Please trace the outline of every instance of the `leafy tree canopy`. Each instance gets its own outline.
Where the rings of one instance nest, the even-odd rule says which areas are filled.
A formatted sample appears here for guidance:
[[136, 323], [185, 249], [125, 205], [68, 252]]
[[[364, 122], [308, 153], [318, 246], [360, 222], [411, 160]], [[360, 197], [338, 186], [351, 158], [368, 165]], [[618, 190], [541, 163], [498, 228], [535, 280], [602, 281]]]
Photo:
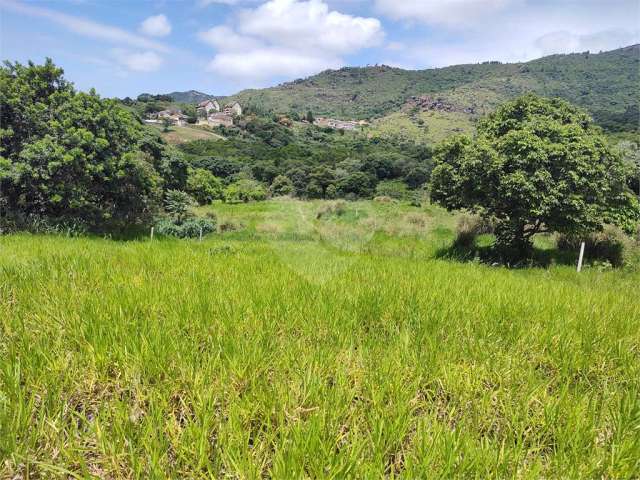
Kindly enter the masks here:
[[476, 139], [457, 137], [444, 143], [436, 153], [432, 180], [432, 199], [450, 209], [468, 209], [497, 220], [497, 243], [504, 251], [519, 257], [525, 255], [530, 246], [531, 237], [538, 232], [560, 232], [570, 234], [583, 234], [601, 229], [604, 223], [614, 223], [629, 229], [638, 220], [640, 213], [638, 202], [627, 186], [627, 170], [619, 155], [610, 150], [600, 130], [585, 112], [559, 99], [550, 100], [532, 95], [526, 95], [504, 105], [480, 122]]
[[43, 217], [50, 220], [79, 222], [95, 229], [102, 229], [109, 226], [125, 226], [148, 221], [159, 203], [163, 183], [181, 170], [181, 154], [171, 150], [156, 137], [151, 138], [141, 124], [116, 101], [102, 99], [93, 91], [88, 93], [76, 92], [72, 84], [64, 79], [62, 70], [48, 60], [43, 65], [7, 63], [0, 69], [0, 202], [4, 207], [2, 214], [18, 218]]

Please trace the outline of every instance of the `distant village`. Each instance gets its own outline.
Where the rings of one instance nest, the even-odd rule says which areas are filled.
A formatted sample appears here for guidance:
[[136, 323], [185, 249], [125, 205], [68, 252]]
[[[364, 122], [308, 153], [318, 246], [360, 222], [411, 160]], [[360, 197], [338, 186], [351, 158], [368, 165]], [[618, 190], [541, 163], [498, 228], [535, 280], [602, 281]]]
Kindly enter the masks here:
[[[226, 105], [221, 109], [220, 105], [216, 99], [211, 99], [198, 103], [196, 110], [197, 116], [196, 125], [206, 125], [211, 127], [224, 126], [229, 127], [233, 126], [233, 118], [242, 116], [242, 108], [238, 102], [233, 102]], [[188, 122], [188, 116], [183, 113], [180, 109], [168, 109], [157, 112], [148, 114], [145, 123], [155, 124], [167, 122], [171, 125], [178, 126], [186, 126]]]
[[339, 130], [347, 130], [352, 131], [364, 126], [368, 125], [368, 122], [364, 120], [357, 121], [353, 120], [340, 120], [329, 118], [319, 117], [314, 120], [313, 124], [320, 127], [325, 128], [329, 128]]
[[[223, 126], [226, 127], [232, 127], [234, 123], [234, 118], [238, 118], [242, 116], [243, 110], [241, 106], [238, 102], [233, 102], [225, 105], [221, 108], [219, 102], [215, 99], [209, 99], [199, 103], [196, 109], [197, 119], [195, 124], [213, 127]], [[161, 111], [148, 114], [145, 122], [151, 124], [158, 124], [167, 122], [171, 125], [178, 126], [186, 126], [188, 123], [188, 116], [183, 113], [180, 109], [167, 109]], [[319, 127], [340, 130], [354, 131], [361, 127], [368, 125], [368, 121], [362, 120], [358, 121], [354, 120], [341, 120], [323, 117], [318, 117], [313, 120], [313, 124]], [[310, 123], [306, 120], [302, 120], [303, 123]]]

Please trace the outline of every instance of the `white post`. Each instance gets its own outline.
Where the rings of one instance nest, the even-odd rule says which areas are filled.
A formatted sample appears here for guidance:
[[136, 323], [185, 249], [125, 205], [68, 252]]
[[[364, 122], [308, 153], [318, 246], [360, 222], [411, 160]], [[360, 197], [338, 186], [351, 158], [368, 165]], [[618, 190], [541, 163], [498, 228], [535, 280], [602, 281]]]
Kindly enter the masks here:
[[153, 240], [154, 234], [154, 228], [152, 225], [150, 233], [150, 239]]
[[581, 272], [583, 262], [585, 246], [585, 242], [582, 242], [581, 244], [579, 257], [577, 269], [577, 272]]
[[203, 231], [202, 227], [200, 227], [199, 236], [199, 241], [202, 242]]

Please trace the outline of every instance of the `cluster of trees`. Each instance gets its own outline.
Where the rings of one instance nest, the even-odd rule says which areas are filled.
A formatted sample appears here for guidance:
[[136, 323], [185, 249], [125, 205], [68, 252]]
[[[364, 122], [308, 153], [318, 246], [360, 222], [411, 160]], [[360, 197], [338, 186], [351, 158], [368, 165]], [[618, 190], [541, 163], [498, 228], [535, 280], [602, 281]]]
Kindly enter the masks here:
[[292, 195], [304, 198], [369, 198], [378, 194], [389, 194], [399, 196], [407, 191], [421, 188], [429, 179], [431, 168], [431, 150], [427, 147], [414, 144], [399, 144], [389, 140], [370, 139], [358, 134], [341, 135], [336, 132], [318, 129], [310, 126], [297, 134], [272, 119], [254, 118], [241, 121], [238, 128], [224, 130], [227, 141], [197, 141], [184, 144], [180, 147], [193, 167], [209, 171], [226, 185], [241, 180], [249, 179], [260, 183], [273, 195]]
[[127, 229], [152, 222], [161, 210], [169, 212], [162, 227], [182, 237], [215, 227], [214, 221], [190, 218], [186, 213], [191, 199], [203, 205], [216, 200], [243, 202], [263, 200], [269, 196], [294, 195], [306, 198], [365, 198], [380, 194], [400, 198], [430, 182], [432, 199], [451, 210], [466, 209], [477, 213], [495, 227], [497, 245], [515, 259], [528, 255], [533, 235], [544, 231], [581, 236], [611, 223], [631, 232], [640, 222], [640, 204], [632, 189], [639, 188], [640, 164], [637, 145], [629, 143], [616, 152], [610, 148], [600, 129], [584, 111], [565, 102], [528, 95], [507, 103], [480, 122], [475, 138], [455, 137], [441, 144], [434, 153], [427, 147], [373, 139], [357, 134], [342, 135], [308, 126], [297, 133], [270, 118], [252, 118], [225, 132], [226, 141], [195, 141], [181, 145], [181, 152], [166, 144], [118, 101], [101, 99], [95, 92], [79, 93], [63, 78], [63, 71], [49, 60], [43, 65], [7, 63], [0, 70], [0, 222], [28, 228], [30, 222], [79, 223], [91, 230]]
[[183, 103], [175, 102], [170, 95], [164, 95], [160, 94], [156, 95], [146, 94], [139, 95], [135, 100], [127, 97], [119, 101], [124, 107], [138, 116], [138, 117], [143, 118], [151, 114], [159, 112], [168, 109], [180, 110], [183, 114], [187, 116], [187, 122], [193, 124], [197, 122], [197, 116], [196, 105], [189, 103]]
[[43, 65], [7, 63], [0, 69], [0, 218], [5, 224], [25, 225], [39, 218], [54, 223], [79, 223], [92, 230], [128, 228], [151, 221], [162, 201], [163, 192], [167, 189], [185, 189], [188, 176], [188, 166], [182, 154], [164, 143], [116, 101], [102, 99], [93, 91], [86, 93], [78, 92], [64, 79], [62, 70], [48, 60]]

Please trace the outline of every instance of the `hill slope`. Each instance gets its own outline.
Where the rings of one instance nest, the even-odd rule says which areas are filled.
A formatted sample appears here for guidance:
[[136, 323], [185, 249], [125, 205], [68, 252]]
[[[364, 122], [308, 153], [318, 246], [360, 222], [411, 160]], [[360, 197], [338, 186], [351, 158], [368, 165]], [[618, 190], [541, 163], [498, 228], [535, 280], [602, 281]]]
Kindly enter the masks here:
[[406, 103], [414, 96], [429, 96], [442, 100], [455, 111], [464, 111], [471, 117], [486, 113], [503, 101], [526, 92], [533, 92], [547, 96], [559, 96], [588, 109], [599, 123], [610, 131], [625, 131], [638, 129], [638, 107], [640, 95], [640, 44], [594, 55], [585, 53], [550, 56], [524, 63], [503, 64], [498, 62], [490, 62], [416, 71], [405, 70], [386, 66], [364, 67], [346, 67], [339, 70], [328, 70], [311, 77], [260, 90], [245, 90], [228, 98], [266, 112], [305, 112], [310, 109], [316, 114], [344, 118], [378, 118], [411, 106]]
[[215, 96], [194, 90], [189, 91], [181, 92], [172, 92], [166, 95], [171, 97], [174, 102], [181, 103], [198, 103], [211, 98]]

